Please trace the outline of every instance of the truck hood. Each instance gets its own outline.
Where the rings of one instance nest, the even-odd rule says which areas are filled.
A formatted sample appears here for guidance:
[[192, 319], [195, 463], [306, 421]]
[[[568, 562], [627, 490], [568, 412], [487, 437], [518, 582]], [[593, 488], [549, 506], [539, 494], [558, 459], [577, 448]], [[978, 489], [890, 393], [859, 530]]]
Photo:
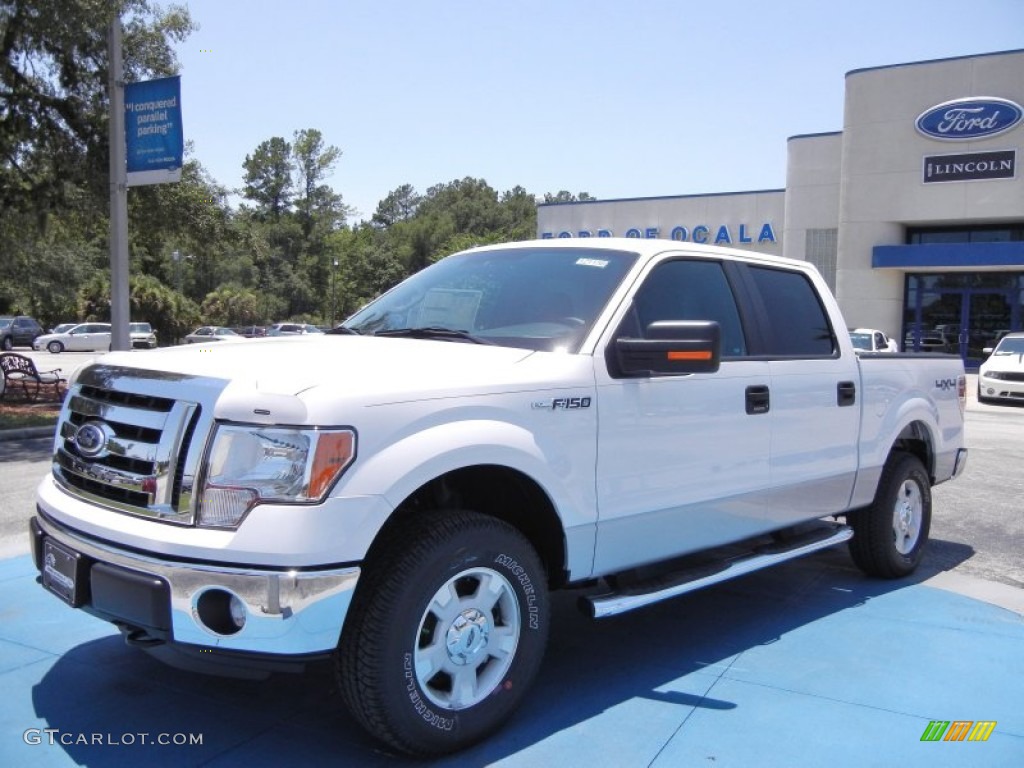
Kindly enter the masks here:
[[[559, 383], [564, 387], [586, 383], [578, 375], [584, 368], [582, 356], [450, 341], [352, 336], [315, 336], [216, 342], [144, 351], [114, 352], [99, 358], [98, 363], [124, 367], [231, 380], [231, 389], [316, 399], [326, 393], [335, 400], [339, 397], [373, 403], [529, 389]], [[538, 355], [548, 362], [540, 365], [518, 365]]]

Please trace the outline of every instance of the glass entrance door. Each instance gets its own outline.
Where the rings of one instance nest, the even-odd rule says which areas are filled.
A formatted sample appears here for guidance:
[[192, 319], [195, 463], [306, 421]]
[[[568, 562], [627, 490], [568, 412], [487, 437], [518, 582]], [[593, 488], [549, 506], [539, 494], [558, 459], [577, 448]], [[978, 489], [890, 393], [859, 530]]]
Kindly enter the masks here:
[[1010, 292], [985, 292], [972, 290], [964, 293], [963, 304], [963, 320], [958, 338], [960, 355], [964, 360], [966, 367], [973, 368], [979, 366], [987, 356], [983, 351], [984, 348], [994, 347], [1000, 338], [1014, 327]]
[[993, 346], [1007, 331], [1021, 329], [1024, 318], [1024, 276], [1014, 273], [953, 273], [938, 275], [908, 275], [904, 319], [904, 350], [909, 351], [929, 351], [959, 354], [968, 368], [976, 368], [985, 359], [984, 348]]

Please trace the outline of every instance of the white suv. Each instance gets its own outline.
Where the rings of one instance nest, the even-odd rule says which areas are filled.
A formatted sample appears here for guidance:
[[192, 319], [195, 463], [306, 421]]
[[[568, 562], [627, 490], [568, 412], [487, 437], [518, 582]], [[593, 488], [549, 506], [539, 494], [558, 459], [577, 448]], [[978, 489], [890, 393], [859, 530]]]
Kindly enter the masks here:
[[131, 322], [129, 328], [131, 343], [133, 348], [147, 348], [152, 349], [157, 347], [157, 337], [149, 322]]

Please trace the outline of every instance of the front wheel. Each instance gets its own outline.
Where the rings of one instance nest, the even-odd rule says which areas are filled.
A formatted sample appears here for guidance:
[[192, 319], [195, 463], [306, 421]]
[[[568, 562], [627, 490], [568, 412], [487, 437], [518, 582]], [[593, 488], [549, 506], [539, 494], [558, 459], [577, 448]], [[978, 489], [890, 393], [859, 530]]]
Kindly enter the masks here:
[[58, 354], [62, 352], [64, 348], [62, 343], [58, 341], [50, 341], [47, 346], [48, 351], [53, 354]]
[[14, 346], [13, 338], [9, 336], [3, 338], [2, 343], [0, 343], [3, 350], [8, 351], [12, 350]]
[[512, 714], [525, 695], [540, 666], [548, 635], [548, 610], [545, 572], [533, 548], [519, 531], [502, 521], [472, 512], [429, 512], [410, 519], [399, 532], [373, 551], [348, 614], [336, 658], [336, 669], [340, 688], [352, 715], [372, 734], [400, 751], [417, 756], [439, 755], [464, 748], [494, 731]]
[[929, 477], [921, 461], [911, 454], [895, 453], [889, 460], [883, 470], [873, 503], [868, 507], [850, 514], [849, 523], [855, 533], [849, 545], [853, 559], [860, 569], [869, 575], [885, 578], [900, 578], [913, 572], [921, 561], [929, 533], [931, 514], [931, 498]]

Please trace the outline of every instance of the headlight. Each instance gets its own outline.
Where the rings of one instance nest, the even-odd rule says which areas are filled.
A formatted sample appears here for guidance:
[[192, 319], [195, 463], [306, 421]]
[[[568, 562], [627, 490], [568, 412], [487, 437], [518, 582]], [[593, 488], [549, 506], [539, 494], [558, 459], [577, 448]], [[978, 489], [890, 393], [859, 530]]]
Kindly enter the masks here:
[[199, 503], [198, 518], [200, 525], [215, 527], [235, 527], [252, 507], [261, 502], [296, 503], [319, 502], [355, 456], [356, 436], [352, 430], [323, 430], [292, 427], [269, 427], [253, 425], [219, 425], [214, 432]]

